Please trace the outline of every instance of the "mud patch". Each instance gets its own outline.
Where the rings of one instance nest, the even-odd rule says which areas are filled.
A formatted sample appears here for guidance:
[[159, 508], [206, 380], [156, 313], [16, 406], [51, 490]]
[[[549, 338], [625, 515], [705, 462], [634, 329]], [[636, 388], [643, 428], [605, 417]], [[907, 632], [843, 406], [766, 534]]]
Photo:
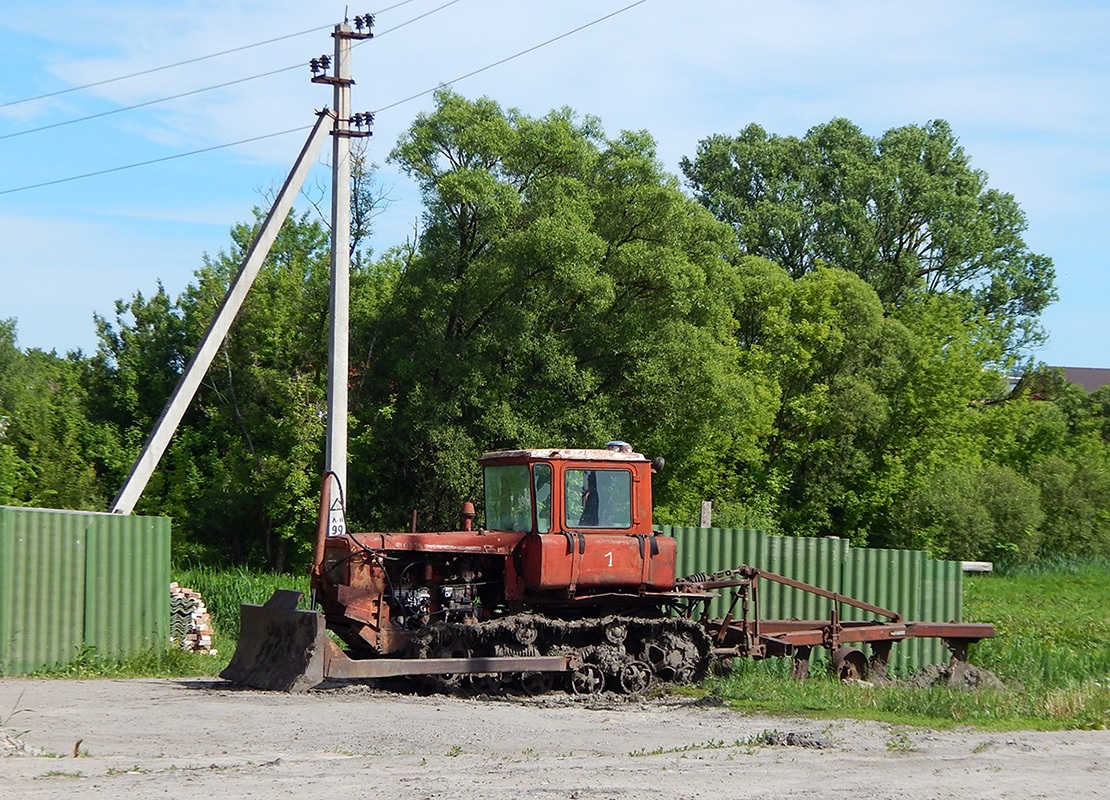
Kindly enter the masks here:
[[971, 690], [1004, 688], [1004, 684], [994, 673], [987, 669], [968, 664], [959, 669], [951, 665], [930, 665], [920, 670], [905, 684], [914, 688], [926, 688], [936, 686]]
[[758, 739], [758, 743], [769, 746], [784, 746], [817, 749], [827, 749], [831, 744], [823, 737], [813, 733], [795, 732], [765, 731]]

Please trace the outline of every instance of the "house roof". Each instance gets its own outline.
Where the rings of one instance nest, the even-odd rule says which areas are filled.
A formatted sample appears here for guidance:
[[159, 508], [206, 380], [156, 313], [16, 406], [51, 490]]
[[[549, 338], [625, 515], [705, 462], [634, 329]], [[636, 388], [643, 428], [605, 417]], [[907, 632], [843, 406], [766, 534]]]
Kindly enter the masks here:
[[1110, 369], [1104, 368], [1062, 367], [1053, 367], [1052, 369], [1061, 371], [1066, 381], [1082, 386], [1088, 392], [1093, 392], [1110, 383]]

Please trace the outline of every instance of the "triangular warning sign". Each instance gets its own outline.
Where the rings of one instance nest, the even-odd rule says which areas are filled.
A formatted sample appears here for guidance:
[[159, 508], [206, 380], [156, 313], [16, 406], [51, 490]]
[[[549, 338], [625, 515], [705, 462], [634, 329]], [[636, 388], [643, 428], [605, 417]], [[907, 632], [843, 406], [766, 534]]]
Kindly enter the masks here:
[[343, 510], [343, 506], [341, 498], [335, 498], [331, 503], [329, 511], [334, 512]]

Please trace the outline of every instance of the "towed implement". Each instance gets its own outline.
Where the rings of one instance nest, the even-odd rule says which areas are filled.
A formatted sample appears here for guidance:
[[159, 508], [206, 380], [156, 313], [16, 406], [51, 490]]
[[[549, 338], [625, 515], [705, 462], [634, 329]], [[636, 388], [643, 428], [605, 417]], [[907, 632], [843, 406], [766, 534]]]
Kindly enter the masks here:
[[[812, 647], [825, 647], [841, 677], [883, 676], [893, 643], [906, 638], [940, 637], [950, 649], [957, 671], [966, 666], [968, 644], [994, 635], [989, 624], [906, 622], [895, 612], [748, 566], [713, 574], [676, 578], [676, 543], [652, 529], [651, 476], [664, 466], [661, 458], [650, 461], [621, 441], [601, 449], [540, 449], [491, 452], [480, 458], [485, 484], [485, 526], [475, 529], [473, 505], [464, 504], [462, 530], [443, 532], [400, 533], [353, 533], [329, 524], [331, 480], [325, 479], [311, 577], [313, 610], [298, 610], [300, 593], [280, 590], [265, 604], [242, 606], [240, 641], [223, 677], [255, 688], [294, 691], [316, 687], [326, 680], [423, 676], [436, 689], [487, 692], [513, 690], [536, 694], [560, 687], [580, 695], [606, 690], [640, 692], [657, 682], [690, 683], [737, 657], [791, 657], [797, 677], [805, 677]], [[828, 620], [764, 620], [759, 613], [759, 582], [772, 580], [830, 599]], [[731, 590], [732, 606], [724, 619], [709, 619], [704, 609], [723, 590]], [[878, 619], [860, 622], [839, 620], [841, 604], [864, 610]], [[870, 656], [850, 644], [870, 644]]]

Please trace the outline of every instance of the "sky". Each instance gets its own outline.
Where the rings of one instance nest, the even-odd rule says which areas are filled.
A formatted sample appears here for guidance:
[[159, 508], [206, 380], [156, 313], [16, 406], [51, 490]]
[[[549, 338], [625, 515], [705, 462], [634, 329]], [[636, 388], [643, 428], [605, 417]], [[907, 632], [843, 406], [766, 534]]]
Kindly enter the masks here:
[[[377, 112], [368, 152], [389, 199], [370, 242], [376, 253], [403, 242], [417, 229], [422, 209], [414, 184], [387, 161], [389, 151], [418, 114], [433, 109], [431, 90], [446, 83], [468, 98], [486, 97], [535, 117], [565, 106], [600, 118], [608, 135], [644, 129], [656, 139], [660, 161], [676, 176], [701, 139], [757, 123], [773, 134], [799, 136], [834, 117], [846, 117], [872, 137], [896, 126], [946, 119], [990, 187], [1013, 194], [1027, 217], [1026, 243], [1055, 263], [1059, 300], [1041, 317], [1050, 339], [1033, 357], [1054, 366], [1110, 367], [1110, 280], [1104, 241], [1110, 213], [1110, 10], [1104, 2], [801, 0], [756, 3], [743, 0], [383, 0], [362, 9], [329, 0], [119, 0], [54, 0], [13, 4], [0, 8], [0, 319], [16, 318], [19, 346], [64, 352], [96, 350], [95, 314], [114, 319], [114, 301], [155, 292], [160, 282], [173, 297], [189, 284], [204, 258], [228, 249], [231, 226], [246, 221], [285, 180], [318, 110], [331, 104], [331, 90], [310, 82], [309, 59], [332, 52], [331, 27], [348, 15], [376, 14], [375, 37], [352, 51], [353, 110]], [[301, 209], [327, 197], [327, 146], [307, 182]]]

